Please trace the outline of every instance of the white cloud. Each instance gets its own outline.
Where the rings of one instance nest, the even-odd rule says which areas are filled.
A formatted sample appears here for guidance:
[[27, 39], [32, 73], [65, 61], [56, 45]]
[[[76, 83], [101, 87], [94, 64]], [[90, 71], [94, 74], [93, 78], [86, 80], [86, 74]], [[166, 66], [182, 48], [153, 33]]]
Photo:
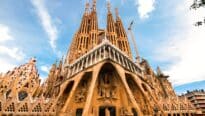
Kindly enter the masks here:
[[25, 55], [24, 53], [17, 48], [16, 47], [12, 48], [11, 48], [4, 46], [0, 45], [0, 55], [8, 56], [19, 61], [23, 60], [23, 59]]
[[13, 69], [16, 65], [13, 63], [12, 63], [6, 59], [5, 59], [1, 57], [0, 60], [0, 65], [1, 63], [0, 69], [0, 73], [5, 73], [9, 70]]
[[[10, 70], [16, 66], [17, 62], [22, 61], [24, 59], [25, 55], [18, 47], [13, 47], [1, 44], [0, 47], [0, 72], [6, 73], [5, 72], [9, 70]], [[1, 24], [0, 25], [0, 43], [6, 43], [7, 41], [12, 39], [13, 38], [10, 34], [10, 28], [8, 26]]]
[[196, 11], [190, 11], [189, 9], [190, 3], [185, 0], [181, 3], [179, 3], [179, 7], [177, 6], [175, 13], [176, 17], [178, 17], [178, 24], [174, 24], [176, 25], [175, 31], [176, 31], [175, 35], [169, 37], [168, 41], [161, 43], [160, 48], [157, 49], [160, 50], [160, 54], [161, 60], [173, 61], [168, 67], [166, 71], [165, 72], [170, 75], [170, 81], [174, 83], [175, 85], [179, 85], [192, 82], [197, 81], [205, 80], [205, 73], [204, 69], [205, 63], [205, 32], [205, 27], [203, 26], [199, 27], [195, 27], [193, 24], [200, 19], [203, 20], [205, 9], [200, 9]]
[[51, 67], [47, 66], [44, 65], [39, 68], [44, 72], [48, 74], [50, 69], [50, 68]]
[[137, 7], [139, 15], [141, 19], [143, 19], [148, 18], [150, 13], [154, 10], [155, 10], [155, 5], [154, 7], [155, 3], [155, 0], [135, 0], [136, 4], [138, 8]]
[[12, 38], [11, 34], [10, 36], [9, 28], [7, 26], [0, 24], [0, 43], [3, 42], [8, 41], [6, 40], [11, 40]]
[[49, 38], [49, 42], [52, 48], [54, 49], [56, 48], [56, 44], [55, 41], [57, 40], [57, 36], [58, 32], [56, 27], [52, 21], [51, 17], [48, 11], [47, 10], [46, 5], [45, 7], [45, 3], [44, 1], [46, 0], [31, 0], [31, 1], [37, 12], [37, 14], [41, 22], [41, 24], [46, 32]]

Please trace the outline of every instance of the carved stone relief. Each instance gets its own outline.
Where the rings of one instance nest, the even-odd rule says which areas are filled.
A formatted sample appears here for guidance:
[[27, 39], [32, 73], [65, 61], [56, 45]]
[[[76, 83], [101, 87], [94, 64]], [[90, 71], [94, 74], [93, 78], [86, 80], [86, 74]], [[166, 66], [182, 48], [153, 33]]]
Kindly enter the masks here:
[[116, 93], [117, 91], [117, 86], [115, 85], [116, 83], [115, 84], [114, 78], [115, 78], [113, 73], [111, 72], [107, 72], [109, 73], [101, 74], [100, 76], [98, 84], [98, 91], [99, 99], [117, 99]]
[[88, 74], [85, 74], [80, 82], [80, 83], [76, 92], [75, 95], [74, 101], [77, 103], [85, 102], [86, 100], [88, 90], [88, 86], [91, 79], [91, 73], [86, 73]]
[[123, 116], [133, 116], [133, 113], [128, 110], [128, 108], [122, 107], [120, 110], [120, 115]]

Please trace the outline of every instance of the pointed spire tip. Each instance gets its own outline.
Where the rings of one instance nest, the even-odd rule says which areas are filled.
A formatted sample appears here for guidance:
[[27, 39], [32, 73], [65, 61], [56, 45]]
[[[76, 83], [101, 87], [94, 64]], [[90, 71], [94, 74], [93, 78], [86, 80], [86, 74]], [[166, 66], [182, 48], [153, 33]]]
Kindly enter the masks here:
[[118, 18], [119, 15], [118, 8], [115, 8], [115, 13]]
[[96, 4], [97, 0], [92, 0], [93, 7], [91, 8], [94, 10], [96, 10]]
[[109, 13], [111, 10], [110, 11], [111, 7], [110, 1], [107, 1], [107, 8]]

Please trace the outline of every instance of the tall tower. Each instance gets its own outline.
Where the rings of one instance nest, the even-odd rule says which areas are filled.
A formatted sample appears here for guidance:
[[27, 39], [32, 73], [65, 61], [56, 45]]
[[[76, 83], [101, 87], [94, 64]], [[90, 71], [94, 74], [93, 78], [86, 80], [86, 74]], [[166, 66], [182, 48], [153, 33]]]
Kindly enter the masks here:
[[98, 23], [96, 7], [96, 0], [93, 0], [92, 4], [91, 11], [89, 11], [89, 3], [86, 3], [86, 6], [85, 11], [83, 15], [80, 27], [77, 33], [76, 33], [70, 46], [70, 50], [68, 51], [67, 58], [66, 57], [67, 61], [65, 61], [71, 63], [75, 60], [86, 53], [91, 49], [95, 47], [98, 43], [99, 42], [98, 37]]
[[130, 57], [132, 58], [132, 56], [129, 44], [128, 38], [124, 27], [118, 12], [118, 11], [117, 7], [115, 10], [116, 14], [116, 28], [118, 41], [118, 45], [120, 49], [124, 52]]
[[90, 16], [90, 44], [89, 42], [90, 46], [89, 48], [94, 48], [98, 43], [98, 21], [97, 17], [96, 4], [96, 0], [93, 0], [92, 6], [92, 10]]
[[115, 20], [114, 22], [113, 16], [111, 12], [111, 8], [110, 3], [109, 1], [107, 4], [108, 13], [107, 14], [107, 30], [106, 31], [108, 40], [114, 45], [117, 47], [118, 47], [117, 36], [115, 24]]
[[67, 61], [65, 62], [70, 62], [70, 63], [74, 61], [76, 59], [82, 55], [87, 52], [90, 47], [89, 44], [90, 46], [91, 40], [89, 39], [90, 34], [89, 31], [90, 33], [90, 28], [89, 24], [90, 20], [89, 7], [89, 3], [86, 3], [85, 11], [83, 15], [80, 27], [78, 31], [75, 35], [70, 46], [70, 51], [68, 51], [67, 57]]

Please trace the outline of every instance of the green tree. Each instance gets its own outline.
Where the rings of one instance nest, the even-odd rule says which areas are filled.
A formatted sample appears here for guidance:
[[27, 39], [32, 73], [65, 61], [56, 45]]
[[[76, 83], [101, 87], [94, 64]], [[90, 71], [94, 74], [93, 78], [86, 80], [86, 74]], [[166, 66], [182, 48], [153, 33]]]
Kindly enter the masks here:
[[[197, 10], [198, 8], [205, 7], [205, 0], [194, 0], [193, 4], [190, 6], [190, 10], [191, 9]], [[201, 21], [199, 21], [195, 23], [195, 26], [200, 26], [204, 24], [205, 24], [205, 18]]]

